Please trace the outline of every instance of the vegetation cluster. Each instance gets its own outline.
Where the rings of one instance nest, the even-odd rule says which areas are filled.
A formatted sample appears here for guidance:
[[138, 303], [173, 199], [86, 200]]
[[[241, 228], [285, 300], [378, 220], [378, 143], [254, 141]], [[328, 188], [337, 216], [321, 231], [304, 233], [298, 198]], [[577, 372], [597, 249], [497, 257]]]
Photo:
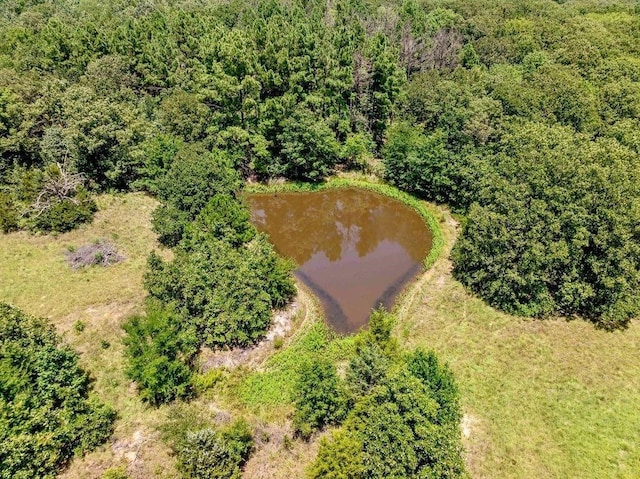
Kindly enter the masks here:
[[62, 345], [52, 326], [45, 320], [26, 315], [19, 310], [4, 303], [0, 303], [0, 477], [4, 479], [53, 478], [59, 470], [67, 464], [75, 454], [81, 454], [104, 442], [111, 435], [116, 414], [114, 410], [100, 402], [91, 392], [91, 383], [88, 374], [78, 366], [78, 355], [68, 347]]
[[259, 234], [251, 223], [248, 207], [236, 196], [241, 185], [238, 175], [223, 158], [200, 152], [173, 164], [157, 184], [158, 197], [165, 201], [154, 213], [154, 228], [159, 234], [159, 240], [167, 246], [174, 246], [174, 258], [167, 262], [154, 252], [149, 257], [145, 285], [149, 292], [147, 315], [132, 318], [125, 324], [127, 353], [130, 360], [129, 376], [136, 381], [144, 399], [156, 405], [173, 399], [190, 397], [194, 391], [190, 381], [200, 347], [220, 348], [252, 345], [263, 337], [271, 323], [272, 309], [284, 307], [296, 292], [291, 275], [293, 263], [278, 256], [264, 234]]
[[445, 478], [465, 478], [465, 468], [462, 460], [459, 425], [461, 418], [458, 390], [451, 372], [446, 365], [441, 364], [433, 352], [420, 349], [406, 353], [401, 351], [391, 334], [395, 318], [383, 310], [377, 310], [371, 316], [368, 330], [355, 337], [355, 347], [347, 366], [344, 379], [339, 376], [335, 364], [322, 357], [314, 357], [300, 368], [296, 391], [294, 424], [303, 438], [328, 425], [342, 424], [329, 437], [322, 440], [316, 460], [309, 472], [309, 477], [316, 479], [343, 478], [420, 478], [424, 477]]

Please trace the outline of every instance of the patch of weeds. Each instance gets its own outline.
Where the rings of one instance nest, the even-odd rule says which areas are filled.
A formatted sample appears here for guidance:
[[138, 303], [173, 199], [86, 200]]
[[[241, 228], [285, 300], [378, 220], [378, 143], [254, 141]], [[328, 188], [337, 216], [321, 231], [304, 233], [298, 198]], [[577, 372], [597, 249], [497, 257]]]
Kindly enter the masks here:
[[107, 469], [102, 475], [100, 479], [130, 479], [130, 476], [126, 472], [125, 468], [121, 467], [115, 467]]
[[74, 323], [73, 327], [74, 331], [79, 334], [80, 333], [84, 331], [86, 326], [85, 324], [82, 320], [78, 320]]
[[287, 434], [287, 435], [284, 436], [282, 443], [282, 445], [285, 450], [290, 451], [293, 447], [293, 441], [292, 437]]
[[218, 383], [222, 380], [225, 374], [222, 370], [218, 369], [212, 369], [203, 373], [194, 374], [191, 379], [192, 385], [197, 394], [199, 395], [212, 388]]

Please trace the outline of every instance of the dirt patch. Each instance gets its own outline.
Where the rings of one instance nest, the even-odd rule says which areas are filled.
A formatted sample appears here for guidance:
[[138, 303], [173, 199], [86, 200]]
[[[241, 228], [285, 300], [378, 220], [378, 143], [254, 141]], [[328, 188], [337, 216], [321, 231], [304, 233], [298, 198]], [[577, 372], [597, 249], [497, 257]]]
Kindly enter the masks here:
[[202, 364], [201, 369], [205, 371], [215, 368], [226, 367], [224, 368], [233, 369], [241, 365], [256, 366], [260, 364], [268, 354], [272, 352], [275, 346], [283, 341], [292, 331], [295, 320], [301, 308], [301, 302], [297, 297], [288, 307], [283, 310], [275, 312], [270, 329], [267, 332], [264, 339], [254, 346], [247, 348], [235, 348], [227, 350], [215, 351], [208, 348], [203, 348], [201, 355]]
[[119, 254], [115, 246], [106, 240], [100, 240], [93, 243], [84, 245], [77, 249], [67, 252], [65, 256], [68, 264], [75, 270], [92, 265], [96, 265], [105, 267], [122, 261], [126, 258]]
[[317, 455], [320, 436], [315, 437], [313, 441], [307, 442], [297, 439], [292, 439], [293, 435], [292, 425], [288, 422], [282, 425], [269, 424], [254, 426], [254, 436], [256, 443], [256, 449], [245, 466], [243, 473], [243, 479], [272, 479], [305, 477], [305, 470]]
[[464, 457], [467, 469], [471, 476], [478, 479], [486, 477], [481, 472], [483, 459], [490, 449], [490, 439], [487, 433], [483, 419], [473, 414], [467, 412], [463, 416], [461, 423], [462, 440], [464, 449]]
[[125, 459], [127, 460], [129, 464], [134, 464], [137, 459], [142, 446], [149, 440], [148, 435], [145, 431], [138, 429], [128, 438], [124, 438], [117, 440], [112, 444], [111, 448], [115, 456], [116, 460]]

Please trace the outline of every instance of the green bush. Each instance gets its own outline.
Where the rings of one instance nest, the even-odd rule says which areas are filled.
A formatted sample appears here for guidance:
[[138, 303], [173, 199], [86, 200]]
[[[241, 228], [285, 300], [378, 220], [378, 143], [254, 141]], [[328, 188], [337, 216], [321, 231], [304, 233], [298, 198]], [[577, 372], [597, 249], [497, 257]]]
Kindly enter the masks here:
[[[418, 350], [403, 357], [397, 353], [397, 346], [390, 335], [394, 317], [382, 310], [374, 312], [369, 330], [360, 333], [356, 339], [356, 350], [348, 369], [346, 382], [352, 392], [353, 407], [349, 411], [341, 428], [334, 432], [330, 439], [321, 441], [317, 459], [308, 471], [311, 479], [365, 478], [444, 478], [449, 479], [465, 477], [459, 423], [461, 416], [457, 387], [448, 368], [440, 364], [435, 354]], [[325, 388], [319, 387], [311, 398], [316, 400], [310, 405], [319, 404], [317, 411], [324, 411], [322, 406], [328, 395], [322, 393]], [[304, 382], [324, 384], [314, 378], [314, 374], [306, 372], [310, 379]], [[375, 361], [369, 357], [375, 352]]]
[[306, 439], [315, 431], [329, 424], [335, 424], [341, 421], [346, 414], [347, 400], [345, 393], [339, 379], [335, 365], [324, 359], [316, 358], [303, 364], [300, 368], [294, 392], [295, 402], [295, 411], [293, 422], [296, 432]]
[[247, 206], [230, 195], [222, 194], [216, 194], [207, 203], [203, 209], [199, 212], [194, 221], [190, 223], [185, 234], [184, 247], [188, 248], [195, 243], [210, 240], [223, 240], [236, 247], [251, 241], [256, 235], [256, 229], [250, 222], [250, 212]]
[[182, 238], [185, 229], [189, 222], [189, 213], [182, 211], [171, 205], [160, 205], [152, 212], [152, 221], [153, 229], [158, 235], [158, 241], [162, 244], [168, 247], [174, 247], [178, 245]]
[[241, 468], [248, 459], [253, 449], [253, 439], [248, 424], [242, 420], [238, 420], [228, 427], [221, 430], [207, 429], [187, 433], [185, 438], [181, 442], [177, 449], [178, 467], [185, 477], [189, 479], [240, 479], [242, 475]]
[[165, 175], [158, 181], [156, 187], [158, 198], [164, 203], [153, 216], [153, 228], [159, 235], [159, 241], [168, 246], [174, 246], [179, 243], [186, 225], [195, 218], [206, 205], [210, 199], [219, 194], [234, 195], [241, 187], [241, 182], [238, 173], [232, 168], [232, 164], [227, 155], [219, 151], [210, 152], [200, 145], [183, 146], [178, 152]]
[[193, 393], [191, 380], [192, 376], [191, 366], [198, 349], [194, 331], [188, 324], [183, 324], [181, 318], [171, 306], [163, 307], [150, 301], [145, 316], [133, 316], [123, 326], [126, 333], [124, 341], [128, 363], [127, 375], [136, 382], [142, 399], [154, 405], [158, 405], [179, 398], [189, 398]]
[[29, 223], [32, 230], [44, 232], [65, 232], [73, 230], [80, 225], [91, 221], [97, 209], [97, 205], [88, 192], [84, 189], [79, 189], [74, 199], [64, 199], [56, 203], [41, 214], [30, 218]]
[[10, 195], [7, 193], [0, 191], [0, 231], [7, 233], [19, 229], [19, 212], [17, 207]]
[[103, 473], [100, 479], [130, 479], [130, 476], [126, 472], [125, 468], [119, 467], [115, 468], [110, 468]]
[[69, 348], [62, 345], [52, 326], [42, 319], [31, 317], [8, 305], [0, 303], [0, 479], [52, 478], [76, 455], [81, 455], [107, 440], [112, 432], [116, 414], [111, 408], [101, 403], [91, 394], [89, 375], [78, 366], [78, 355]]
[[263, 237], [259, 236], [251, 242], [237, 249], [225, 241], [209, 240], [194, 244], [189, 248], [177, 248], [173, 261], [165, 263], [158, 256], [152, 255], [149, 262], [149, 270], [145, 277], [145, 284], [151, 295], [164, 302], [175, 302], [180, 305], [180, 311], [183, 322], [196, 327], [199, 343], [212, 347], [237, 346], [247, 346], [262, 338], [271, 322], [271, 309], [288, 301], [296, 291], [290, 276], [292, 268], [289, 262], [279, 259]]
[[349, 362], [346, 374], [348, 388], [355, 397], [364, 395], [374, 386], [384, 379], [387, 371], [398, 353], [397, 341], [390, 335], [396, 320], [393, 315], [381, 308], [374, 311], [369, 318], [368, 329], [358, 335], [355, 341], [355, 353]]
[[425, 351], [422, 349], [417, 349], [409, 354], [406, 360], [409, 371], [426, 385], [431, 393], [433, 398], [438, 403], [438, 410], [436, 419], [438, 424], [449, 424], [457, 427], [462, 418], [459, 400], [459, 392], [453, 374], [446, 364], [441, 364], [433, 351]]
[[309, 468], [307, 476], [312, 479], [366, 479], [367, 468], [365, 467], [362, 441], [349, 431], [341, 428], [332, 433], [329, 437], [323, 437], [320, 441], [317, 457], [313, 464]]

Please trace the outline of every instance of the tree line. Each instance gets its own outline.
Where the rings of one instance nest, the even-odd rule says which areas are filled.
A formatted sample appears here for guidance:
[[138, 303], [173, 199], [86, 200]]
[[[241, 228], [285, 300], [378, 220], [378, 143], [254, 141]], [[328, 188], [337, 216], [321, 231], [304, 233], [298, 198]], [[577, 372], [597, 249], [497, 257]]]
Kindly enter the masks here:
[[[341, 168], [377, 168], [372, 158], [383, 158], [383, 173], [389, 182], [427, 199], [448, 204], [464, 217], [464, 228], [453, 256], [457, 278], [495, 307], [526, 316], [579, 315], [607, 327], [622, 326], [638, 313], [638, 173], [640, 100], [639, 7], [625, 0], [603, 4], [587, 1], [567, 3], [548, 0], [479, 3], [406, 0], [396, 4], [350, 0], [291, 2], [264, 0], [218, 4], [187, 1], [157, 2], [112, 2], [104, 4], [63, 2], [7, 1], [0, 8], [0, 226], [5, 232], [18, 228], [62, 232], [91, 219], [95, 208], [89, 191], [142, 189], [155, 194], [153, 183], [181, 159], [200, 151], [223, 157], [244, 179], [281, 177], [317, 181]], [[184, 223], [185, 214], [166, 206], [157, 221]]]

